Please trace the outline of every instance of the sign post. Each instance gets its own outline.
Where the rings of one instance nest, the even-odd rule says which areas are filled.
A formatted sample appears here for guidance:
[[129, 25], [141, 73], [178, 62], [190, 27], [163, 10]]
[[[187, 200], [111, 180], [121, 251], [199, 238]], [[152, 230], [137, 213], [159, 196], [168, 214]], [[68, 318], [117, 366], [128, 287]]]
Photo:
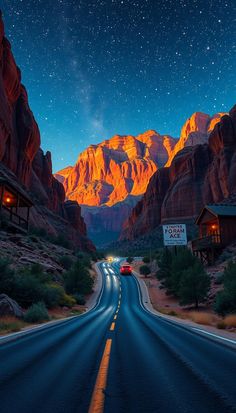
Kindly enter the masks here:
[[187, 245], [187, 238], [186, 225], [184, 224], [171, 224], [167, 225], [163, 225], [163, 234], [164, 244], [166, 247], [169, 246], [175, 246], [175, 253], [176, 251], [176, 247], [179, 246], [183, 245]]

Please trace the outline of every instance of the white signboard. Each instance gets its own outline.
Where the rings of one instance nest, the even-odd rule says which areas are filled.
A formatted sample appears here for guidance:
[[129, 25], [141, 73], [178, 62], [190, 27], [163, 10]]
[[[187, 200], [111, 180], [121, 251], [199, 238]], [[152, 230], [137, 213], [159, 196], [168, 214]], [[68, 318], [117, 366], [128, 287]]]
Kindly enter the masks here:
[[165, 246], [174, 246], [187, 245], [187, 238], [186, 225], [184, 224], [172, 224], [168, 225], [163, 225], [163, 229], [164, 243]]

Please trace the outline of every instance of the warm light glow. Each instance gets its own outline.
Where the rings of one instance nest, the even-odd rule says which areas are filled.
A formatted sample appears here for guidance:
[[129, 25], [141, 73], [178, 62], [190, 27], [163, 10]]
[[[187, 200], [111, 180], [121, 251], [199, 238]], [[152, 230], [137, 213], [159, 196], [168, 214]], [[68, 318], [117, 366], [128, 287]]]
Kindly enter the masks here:
[[7, 197], [6, 200], [7, 203], [10, 203], [11, 202], [11, 198], [9, 197]]
[[211, 229], [213, 230], [217, 229], [217, 225], [213, 224], [212, 226], [211, 224]]

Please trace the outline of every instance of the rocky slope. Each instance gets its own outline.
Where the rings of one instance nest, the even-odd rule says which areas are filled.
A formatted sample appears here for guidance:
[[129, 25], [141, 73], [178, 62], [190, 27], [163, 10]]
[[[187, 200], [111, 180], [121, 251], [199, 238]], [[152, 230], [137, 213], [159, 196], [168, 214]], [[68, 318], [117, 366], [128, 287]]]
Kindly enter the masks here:
[[[62, 184], [55, 179], [52, 173], [52, 165], [50, 152], [44, 154], [40, 147], [40, 134], [38, 126], [30, 109], [28, 101], [27, 93], [21, 82], [21, 73], [15, 62], [11, 49], [11, 45], [4, 35], [4, 26], [1, 13], [0, 11], [0, 175], [14, 181], [15, 185], [23, 186], [30, 195], [36, 206], [32, 209], [31, 220], [31, 225], [38, 227], [42, 227], [54, 235], [61, 233], [68, 237], [79, 246], [87, 248], [93, 248], [92, 244], [86, 239], [86, 228], [81, 215], [80, 207], [75, 203], [64, 203], [65, 199], [65, 192]], [[72, 220], [73, 228], [70, 222]]]
[[131, 215], [125, 224], [121, 235], [121, 239], [133, 239], [148, 232], [162, 223], [181, 221], [182, 222], [193, 221], [200, 211], [203, 206], [208, 203], [221, 202], [226, 198], [233, 195], [236, 191], [236, 105], [229, 113], [229, 115], [220, 116], [221, 119], [215, 117], [210, 121], [204, 118], [203, 123], [207, 123], [207, 130], [213, 126], [214, 127], [209, 136], [208, 143], [192, 146], [187, 146], [180, 150], [173, 159], [170, 166], [159, 170], [155, 173], [151, 179], [146, 192], [142, 199], [133, 210]]

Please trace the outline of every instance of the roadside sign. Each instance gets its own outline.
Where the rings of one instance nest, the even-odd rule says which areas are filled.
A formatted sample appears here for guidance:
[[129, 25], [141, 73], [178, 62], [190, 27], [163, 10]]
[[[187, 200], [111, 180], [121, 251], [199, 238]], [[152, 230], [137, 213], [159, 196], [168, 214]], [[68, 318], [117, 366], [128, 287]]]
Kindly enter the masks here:
[[187, 245], [187, 238], [186, 225], [184, 224], [172, 224], [168, 225], [163, 225], [163, 229], [164, 245], [167, 246], [174, 246]]

